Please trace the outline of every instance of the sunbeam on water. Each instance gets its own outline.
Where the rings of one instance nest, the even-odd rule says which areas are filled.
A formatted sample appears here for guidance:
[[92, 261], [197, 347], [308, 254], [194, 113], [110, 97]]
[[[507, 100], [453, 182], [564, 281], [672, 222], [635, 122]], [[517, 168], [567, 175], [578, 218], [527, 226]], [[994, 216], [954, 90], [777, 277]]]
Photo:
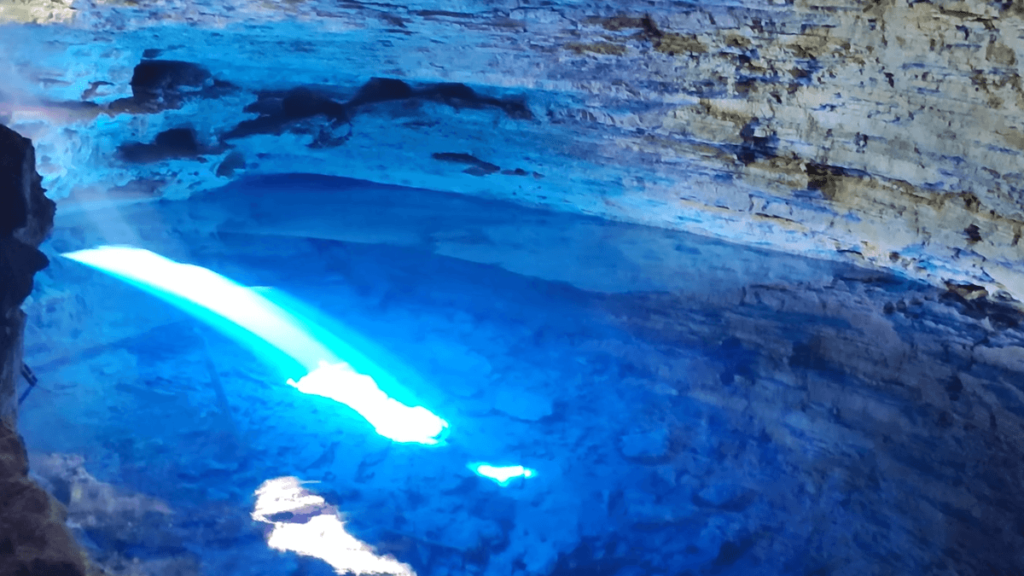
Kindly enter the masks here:
[[323, 498], [306, 490], [299, 478], [283, 477], [265, 481], [256, 492], [257, 499], [252, 516], [254, 520], [272, 525], [273, 529], [268, 538], [268, 545], [274, 549], [319, 558], [326, 562], [340, 574], [366, 575], [385, 574], [396, 576], [415, 576], [413, 569], [392, 557], [379, 555], [368, 545], [348, 533], [338, 511], [327, 504]]
[[354, 408], [373, 425], [377, 433], [396, 442], [412, 442], [431, 445], [443, 441], [448, 424], [421, 406], [409, 407], [388, 396], [379, 388], [371, 377], [355, 372], [350, 365], [342, 362], [333, 364], [325, 362], [298, 381], [288, 379], [288, 383], [304, 393], [326, 397]]
[[496, 466], [485, 463], [471, 463], [466, 466], [476, 474], [489, 479], [495, 482], [501, 486], [507, 486], [514, 478], [530, 478], [536, 475], [536, 471], [519, 465], [509, 466]]
[[244, 343], [255, 345], [254, 338], [271, 346], [302, 366], [308, 373], [297, 381], [289, 379], [288, 383], [304, 393], [326, 397], [347, 405], [369, 422], [379, 434], [396, 442], [435, 445], [443, 443], [449, 424], [422, 406], [409, 406], [391, 397], [379, 387], [374, 376], [386, 374], [385, 370], [335, 336], [328, 345], [313, 335], [327, 333], [323, 328], [313, 325], [309, 319], [293, 313], [255, 291], [205, 268], [177, 262], [143, 249], [108, 246], [62, 254], [68, 258], [104, 272], [140, 288], [177, 306]]

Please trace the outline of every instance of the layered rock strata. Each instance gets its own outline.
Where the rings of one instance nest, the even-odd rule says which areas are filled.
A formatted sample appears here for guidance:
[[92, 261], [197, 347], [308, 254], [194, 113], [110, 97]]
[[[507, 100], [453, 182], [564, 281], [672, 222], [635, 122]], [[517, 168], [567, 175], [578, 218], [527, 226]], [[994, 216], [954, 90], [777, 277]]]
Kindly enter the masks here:
[[436, 0], [401, 4], [309, 1], [259, 5], [239, 0], [210, 5], [182, 0], [154, 5], [116, 2], [18, 2], [0, 12], [0, 19], [51, 23], [50, 27], [4, 30], [16, 69], [25, 82], [6, 89], [4, 112], [39, 137], [47, 176], [62, 180], [55, 194], [85, 200], [138, 201], [156, 197], [180, 197], [224, 182], [242, 172], [306, 171], [484, 195], [677, 229], [896, 270], [941, 286], [1019, 300], [1024, 294], [1021, 255], [1024, 132], [1020, 73], [1022, 12], [1014, 4], [977, 1], [799, 0], [605, 5], [573, 0], [534, 4], [508, 0], [472, 3]]

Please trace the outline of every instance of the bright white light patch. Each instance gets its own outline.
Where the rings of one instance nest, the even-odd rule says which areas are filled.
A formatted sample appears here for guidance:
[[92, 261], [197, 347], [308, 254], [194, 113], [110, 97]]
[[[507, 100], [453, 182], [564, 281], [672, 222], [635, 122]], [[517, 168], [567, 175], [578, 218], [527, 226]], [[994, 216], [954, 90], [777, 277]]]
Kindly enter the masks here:
[[474, 473], [492, 480], [502, 486], [506, 486], [515, 478], [529, 478], [536, 475], [536, 471], [519, 465], [511, 466], [495, 466], [484, 463], [471, 463], [467, 465]]
[[[103, 247], [63, 254], [63, 256], [97, 269], [142, 288], [174, 304], [187, 309], [186, 304], [200, 307], [186, 310], [213, 324], [223, 319], [254, 334], [297, 361], [308, 370], [317, 367], [320, 361], [337, 361], [333, 353], [315, 339], [311, 337], [294, 316], [254, 291], [203, 267], [179, 263], [146, 250], [128, 247]], [[201, 312], [213, 313], [214, 319]]]
[[338, 574], [370, 575], [383, 574], [398, 576], [416, 576], [412, 568], [390, 556], [377, 556], [372, 547], [347, 533], [336, 509], [328, 505], [323, 498], [306, 490], [298, 478], [283, 477], [265, 481], [256, 492], [257, 500], [252, 516], [254, 520], [273, 525], [273, 530], [268, 539], [268, 544], [271, 548], [319, 558], [331, 565]]
[[420, 406], [409, 407], [389, 397], [379, 388], [371, 377], [357, 373], [347, 364], [341, 362], [333, 364], [324, 363], [296, 382], [290, 379], [288, 383], [304, 393], [326, 397], [350, 406], [366, 418], [374, 427], [377, 433], [398, 442], [414, 442], [431, 445], [439, 443], [448, 426], [447, 422]]
[[391, 378], [351, 347], [335, 337], [330, 348], [311, 333], [326, 334], [325, 330], [294, 314], [253, 290], [202, 267], [179, 263], [142, 249], [127, 247], [102, 247], [63, 254], [68, 258], [100, 270], [143, 289], [242, 339], [239, 328], [276, 348], [306, 368], [309, 373], [297, 382], [289, 380], [289, 384], [306, 393], [320, 395], [348, 405], [368, 421], [378, 433], [397, 442], [416, 442], [429, 445], [439, 444], [449, 424], [421, 406], [408, 406], [388, 396], [371, 376], [356, 372], [350, 363], [338, 358], [332, 349], [343, 350], [344, 355], [365, 368], [374, 368], [376, 372]]

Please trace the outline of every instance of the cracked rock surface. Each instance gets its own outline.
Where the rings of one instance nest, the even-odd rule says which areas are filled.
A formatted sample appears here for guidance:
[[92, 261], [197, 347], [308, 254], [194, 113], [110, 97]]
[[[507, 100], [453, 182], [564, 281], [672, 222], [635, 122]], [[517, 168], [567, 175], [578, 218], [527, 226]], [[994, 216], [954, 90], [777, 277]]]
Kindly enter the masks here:
[[163, 2], [7, 0], [0, 7], [10, 81], [0, 96], [1, 112], [39, 143], [42, 173], [53, 194], [67, 202], [134, 202], [187, 196], [247, 173], [310, 172], [486, 196], [680, 230], [892, 270], [942, 286], [947, 282], [1002, 298], [1024, 298], [1022, 258], [1024, 103], [1020, 73], [1024, 16], [1016, 3], [967, 1], [821, 0], [607, 3], [561, 0], [536, 5], [516, 0], [381, 2], [277, 2], [176, 0]]

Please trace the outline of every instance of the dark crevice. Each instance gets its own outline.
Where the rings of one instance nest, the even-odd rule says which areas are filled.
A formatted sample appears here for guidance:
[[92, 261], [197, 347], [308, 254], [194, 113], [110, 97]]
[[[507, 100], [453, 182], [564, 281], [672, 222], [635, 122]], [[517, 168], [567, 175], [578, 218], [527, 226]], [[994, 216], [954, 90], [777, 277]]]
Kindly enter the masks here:
[[755, 118], [746, 124], [741, 130], [739, 135], [743, 143], [735, 148], [733, 152], [739, 161], [746, 165], [753, 163], [759, 160], [777, 157], [779, 139], [773, 131], [766, 136], [757, 135], [761, 126], [759, 119]]
[[481, 160], [469, 154], [459, 153], [435, 153], [431, 156], [436, 160], [460, 164], [466, 164], [470, 167], [464, 170], [465, 173], [477, 176], [485, 176], [499, 171], [500, 167], [491, 163]]
[[[257, 101], [245, 107], [244, 112], [259, 114], [257, 118], [242, 122], [221, 136], [221, 140], [230, 140], [257, 134], [279, 135], [288, 132], [304, 133], [319, 132], [311, 146], [334, 146], [342, 144], [352, 135], [352, 119], [374, 104], [403, 101], [423, 102], [434, 101], [456, 108], [497, 108], [513, 119], [524, 120], [532, 119], [533, 115], [523, 100], [514, 98], [503, 99], [481, 95], [467, 85], [456, 83], [438, 83], [415, 88], [402, 80], [390, 78], [371, 78], [347, 102], [342, 102], [337, 93], [324, 88], [299, 87], [284, 91], [264, 91], [257, 94]], [[301, 121], [322, 117], [323, 122], [302, 126]], [[347, 133], [340, 130], [343, 126], [348, 128]]]
[[195, 158], [203, 152], [195, 131], [191, 128], [174, 128], [158, 134], [152, 143], [131, 142], [120, 145], [118, 151], [121, 158], [126, 161], [136, 163], [146, 163], [159, 161], [172, 158]]

